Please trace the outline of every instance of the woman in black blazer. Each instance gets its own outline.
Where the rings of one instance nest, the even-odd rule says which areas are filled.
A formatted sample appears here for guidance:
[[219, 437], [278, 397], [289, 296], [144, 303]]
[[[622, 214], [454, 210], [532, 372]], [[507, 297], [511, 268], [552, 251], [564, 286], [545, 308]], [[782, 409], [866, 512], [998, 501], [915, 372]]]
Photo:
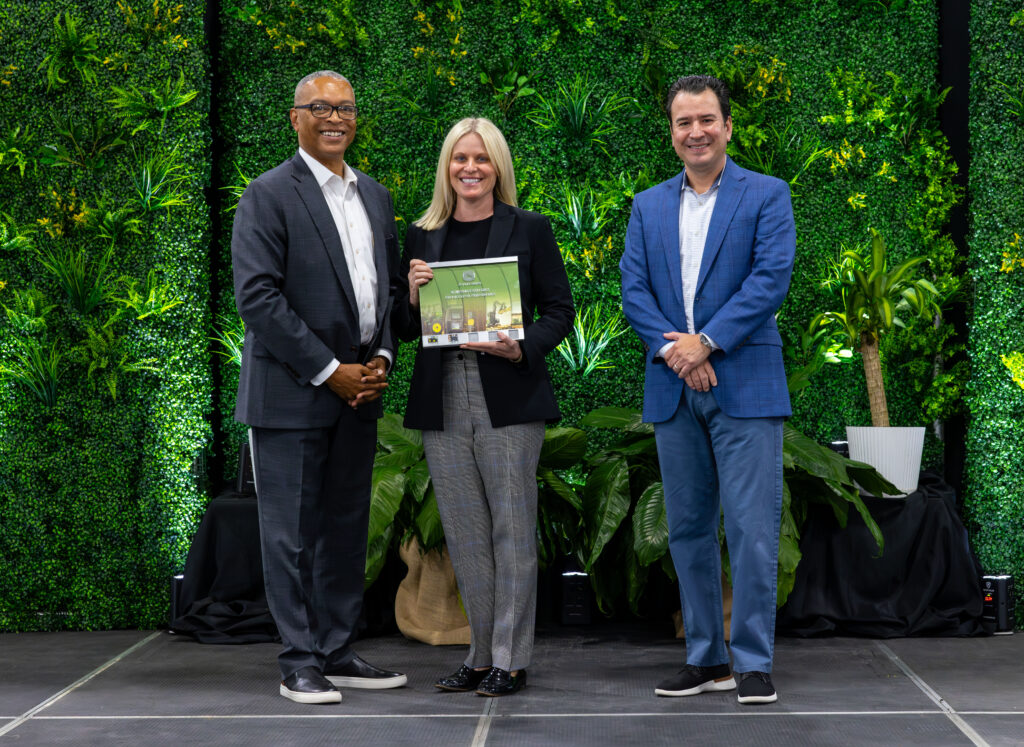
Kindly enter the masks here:
[[524, 684], [533, 644], [537, 563], [536, 532], [537, 496], [536, 467], [544, 437], [544, 423], [557, 421], [560, 415], [544, 359], [571, 330], [575, 313], [565, 268], [547, 217], [517, 208], [512, 158], [502, 133], [488, 119], [472, 118], [458, 121], [445, 138], [439, 160], [432, 202], [425, 214], [408, 229], [402, 267], [409, 284], [397, 295], [392, 317], [396, 333], [405, 340], [420, 339], [419, 288], [434, 277], [428, 262], [517, 256], [525, 338], [517, 341], [500, 332], [498, 341], [463, 344], [457, 348], [417, 348], [405, 419], [406, 427], [421, 429], [448, 547], [471, 628], [470, 653], [458, 671], [435, 682], [438, 689], [494, 696], [517, 692]]

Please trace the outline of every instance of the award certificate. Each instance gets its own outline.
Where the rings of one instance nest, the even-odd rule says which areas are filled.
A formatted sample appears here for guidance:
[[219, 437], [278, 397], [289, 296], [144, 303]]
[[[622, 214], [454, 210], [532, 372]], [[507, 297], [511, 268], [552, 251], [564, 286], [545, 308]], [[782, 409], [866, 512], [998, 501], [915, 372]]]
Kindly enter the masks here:
[[523, 317], [521, 301], [517, 257], [499, 257], [468, 261], [429, 263], [434, 275], [432, 280], [419, 288], [423, 347], [455, 346], [471, 342], [497, 341], [499, 331], [516, 340], [524, 339]]

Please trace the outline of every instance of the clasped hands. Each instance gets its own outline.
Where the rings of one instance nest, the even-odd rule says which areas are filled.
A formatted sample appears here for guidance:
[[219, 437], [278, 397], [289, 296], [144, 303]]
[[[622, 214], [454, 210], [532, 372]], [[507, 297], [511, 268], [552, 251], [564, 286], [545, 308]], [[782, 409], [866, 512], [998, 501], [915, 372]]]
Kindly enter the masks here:
[[383, 390], [387, 385], [387, 360], [381, 356], [376, 356], [365, 365], [356, 363], [352, 364], [340, 364], [325, 382], [329, 387], [351, 407], [356, 408], [365, 403], [371, 402], [379, 398]]
[[717, 378], [713, 368], [708, 359], [710, 352], [700, 340], [699, 335], [672, 331], [662, 335], [675, 343], [664, 355], [665, 363], [694, 390], [704, 392], [717, 385]]
[[[498, 331], [499, 341], [465, 343], [459, 348], [486, 353], [507, 359], [511, 361], [517, 361], [521, 359], [522, 351], [518, 341], [511, 339], [505, 333]], [[433, 279], [433, 271], [426, 262], [420, 259], [411, 259], [410, 264], [408, 278], [410, 297], [410, 304], [415, 308], [419, 308], [419, 287]]]

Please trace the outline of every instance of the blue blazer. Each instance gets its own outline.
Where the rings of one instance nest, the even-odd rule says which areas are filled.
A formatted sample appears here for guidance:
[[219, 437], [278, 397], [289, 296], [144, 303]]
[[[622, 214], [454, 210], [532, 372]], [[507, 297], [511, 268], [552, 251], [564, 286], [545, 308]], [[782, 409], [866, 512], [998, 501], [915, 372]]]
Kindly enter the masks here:
[[[694, 331], [706, 333], [720, 348], [709, 357], [719, 383], [711, 389], [722, 412], [738, 418], [789, 416], [791, 411], [782, 356], [782, 346], [774, 315], [786, 296], [794, 263], [795, 229], [788, 185], [781, 180], [743, 169], [728, 158], [709, 226], [694, 299]], [[645, 346], [646, 360], [643, 421], [662, 422], [674, 416], [686, 385], [656, 353], [668, 342], [662, 333], [686, 330], [679, 251], [679, 212], [684, 171], [677, 176], [635, 196], [620, 267], [622, 279], [622, 304], [625, 315]]]

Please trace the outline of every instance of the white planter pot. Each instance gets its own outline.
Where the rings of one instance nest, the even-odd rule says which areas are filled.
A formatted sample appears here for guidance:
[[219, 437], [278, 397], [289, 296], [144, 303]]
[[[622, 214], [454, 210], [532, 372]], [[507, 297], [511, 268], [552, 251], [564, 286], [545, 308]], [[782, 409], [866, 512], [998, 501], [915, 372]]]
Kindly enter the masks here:
[[860, 427], [846, 426], [850, 458], [869, 464], [901, 491], [900, 495], [906, 495], [917, 490], [925, 431], [925, 427]]

